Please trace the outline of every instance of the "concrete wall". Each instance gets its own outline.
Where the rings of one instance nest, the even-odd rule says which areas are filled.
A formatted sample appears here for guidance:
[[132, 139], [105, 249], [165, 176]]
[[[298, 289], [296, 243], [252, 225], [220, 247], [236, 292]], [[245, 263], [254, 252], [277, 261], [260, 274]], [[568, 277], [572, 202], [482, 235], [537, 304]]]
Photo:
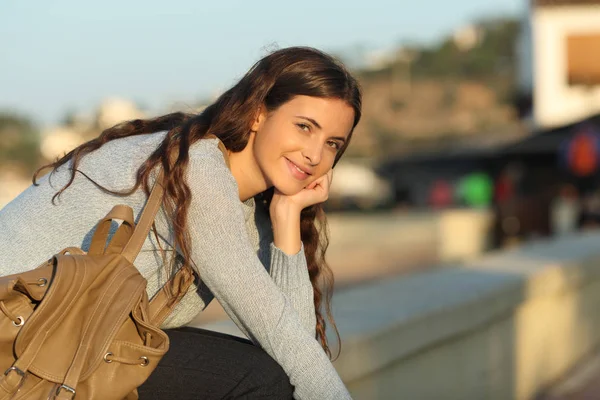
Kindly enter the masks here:
[[436, 215], [437, 225], [437, 251], [439, 262], [464, 261], [480, 255], [487, 251], [490, 246], [492, 227], [493, 229], [494, 215], [490, 210], [484, 209], [459, 209], [442, 211]]
[[513, 252], [496, 254], [454, 269], [445, 269], [392, 282], [383, 283], [340, 294], [336, 300], [340, 328], [345, 339], [342, 355], [335, 365], [356, 399], [401, 399], [488, 400], [533, 399], [544, 388], [565, 373], [600, 343], [600, 234], [535, 244]]
[[[388, 279], [337, 292], [334, 302], [334, 314], [343, 339], [343, 351], [335, 365], [355, 399], [466, 400], [528, 400], [565, 373], [600, 343], [600, 234], [588, 234], [558, 240], [534, 243], [513, 251], [495, 253], [453, 268], [444, 268], [396, 279]], [[207, 327], [235, 334], [237, 330], [231, 323], [221, 322]]]

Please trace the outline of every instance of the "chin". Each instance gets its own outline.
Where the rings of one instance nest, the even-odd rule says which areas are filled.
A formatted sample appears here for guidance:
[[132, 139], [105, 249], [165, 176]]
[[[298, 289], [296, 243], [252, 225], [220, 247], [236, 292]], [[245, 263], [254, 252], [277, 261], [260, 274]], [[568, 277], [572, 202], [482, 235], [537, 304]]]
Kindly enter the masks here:
[[284, 195], [288, 196], [292, 196], [297, 194], [303, 189], [296, 187], [292, 188], [291, 185], [275, 185], [275, 188]]
[[283, 182], [275, 182], [273, 186], [280, 192], [285, 195], [288, 196], [292, 196], [299, 193], [303, 188], [304, 187], [300, 184], [296, 182], [285, 181]]

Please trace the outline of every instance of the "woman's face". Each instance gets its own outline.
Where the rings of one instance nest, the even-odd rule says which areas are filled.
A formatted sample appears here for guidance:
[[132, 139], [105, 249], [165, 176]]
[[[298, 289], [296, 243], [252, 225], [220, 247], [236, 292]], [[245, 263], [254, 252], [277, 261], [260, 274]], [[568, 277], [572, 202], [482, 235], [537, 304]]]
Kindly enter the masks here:
[[254, 157], [269, 187], [274, 186], [285, 195], [296, 194], [315, 180], [327, 173], [332, 167], [338, 152], [344, 145], [353, 127], [354, 119], [354, 109], [343, 100], [303, 96], [296, 96], [271, 113], [261, 112], [253, 126], [256, 134], [253, 144]]

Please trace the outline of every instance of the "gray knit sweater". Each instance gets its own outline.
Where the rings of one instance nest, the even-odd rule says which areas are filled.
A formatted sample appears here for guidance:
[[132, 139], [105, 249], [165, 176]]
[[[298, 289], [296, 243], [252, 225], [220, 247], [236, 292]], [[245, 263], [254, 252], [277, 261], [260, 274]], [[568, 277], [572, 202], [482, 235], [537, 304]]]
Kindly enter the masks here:
[[[191, 146], [187, 178], [192, 194], [188, 217], [188, 225], [192, 248], [192, 258], [199, 272], [200, 280], [182, 300], [163, 328], [186, 325], [216, 297], [231, 318], [244, 333], [278, 362], [286, 372], [295, 388], [295, 399], [349, 399], [350, 395], [315, 338], [315, 318], [312, 287], [309, 280], [303, 249], [296, 255], [287, 255], [274, 246], [268, 210], [253, 199], [243, 202], [239, 200], [237, 183], [227, 167], [215, 139], [205, 139]], [[145, 194], [140, 190], [127, 197], [113, 196], [102, 191], [81, 174], [77, 174], [74, 182], [61, 196], [56, 205], [52, 205], [50, 197], [67, 182], [70, 172], [65, 165], [55, 173], [42, 178], [38, 187], [31, 186], [0, 211], [0, 277], [31, 269], [65, 247], [78, 246], [87, 251], [95, 224], [116, 204], [130, 205], [138, 217], [145, 202]], [[137, 169], [164, 138], [165, 132], [114, 140], [84, 157], [78, 169], [103, 186], [112, 190], [125, 190], [133, 186]], [[149, 235], [134, 264], [148, 281], [148, 293], [151, 298], [165, 282], [161, 254], [153, 235]], [[161, 246], [172, 256], [173, 232], [163, 213], [159, 212], [156, 221]]]

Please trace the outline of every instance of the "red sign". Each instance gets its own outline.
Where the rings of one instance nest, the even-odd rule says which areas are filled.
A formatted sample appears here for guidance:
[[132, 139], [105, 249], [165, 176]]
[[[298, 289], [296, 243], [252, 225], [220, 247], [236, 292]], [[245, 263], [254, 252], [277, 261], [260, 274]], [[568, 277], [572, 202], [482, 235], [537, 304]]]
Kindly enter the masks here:
[[597, 171], [599, 162], [599, 152], [600, 142], [598, 136], [590, 129], [585, 129], [583, 132], [576, 134], [568, 144], [566, 158], [568, 168], [576, 175], [582, 177], [591, 175]]

